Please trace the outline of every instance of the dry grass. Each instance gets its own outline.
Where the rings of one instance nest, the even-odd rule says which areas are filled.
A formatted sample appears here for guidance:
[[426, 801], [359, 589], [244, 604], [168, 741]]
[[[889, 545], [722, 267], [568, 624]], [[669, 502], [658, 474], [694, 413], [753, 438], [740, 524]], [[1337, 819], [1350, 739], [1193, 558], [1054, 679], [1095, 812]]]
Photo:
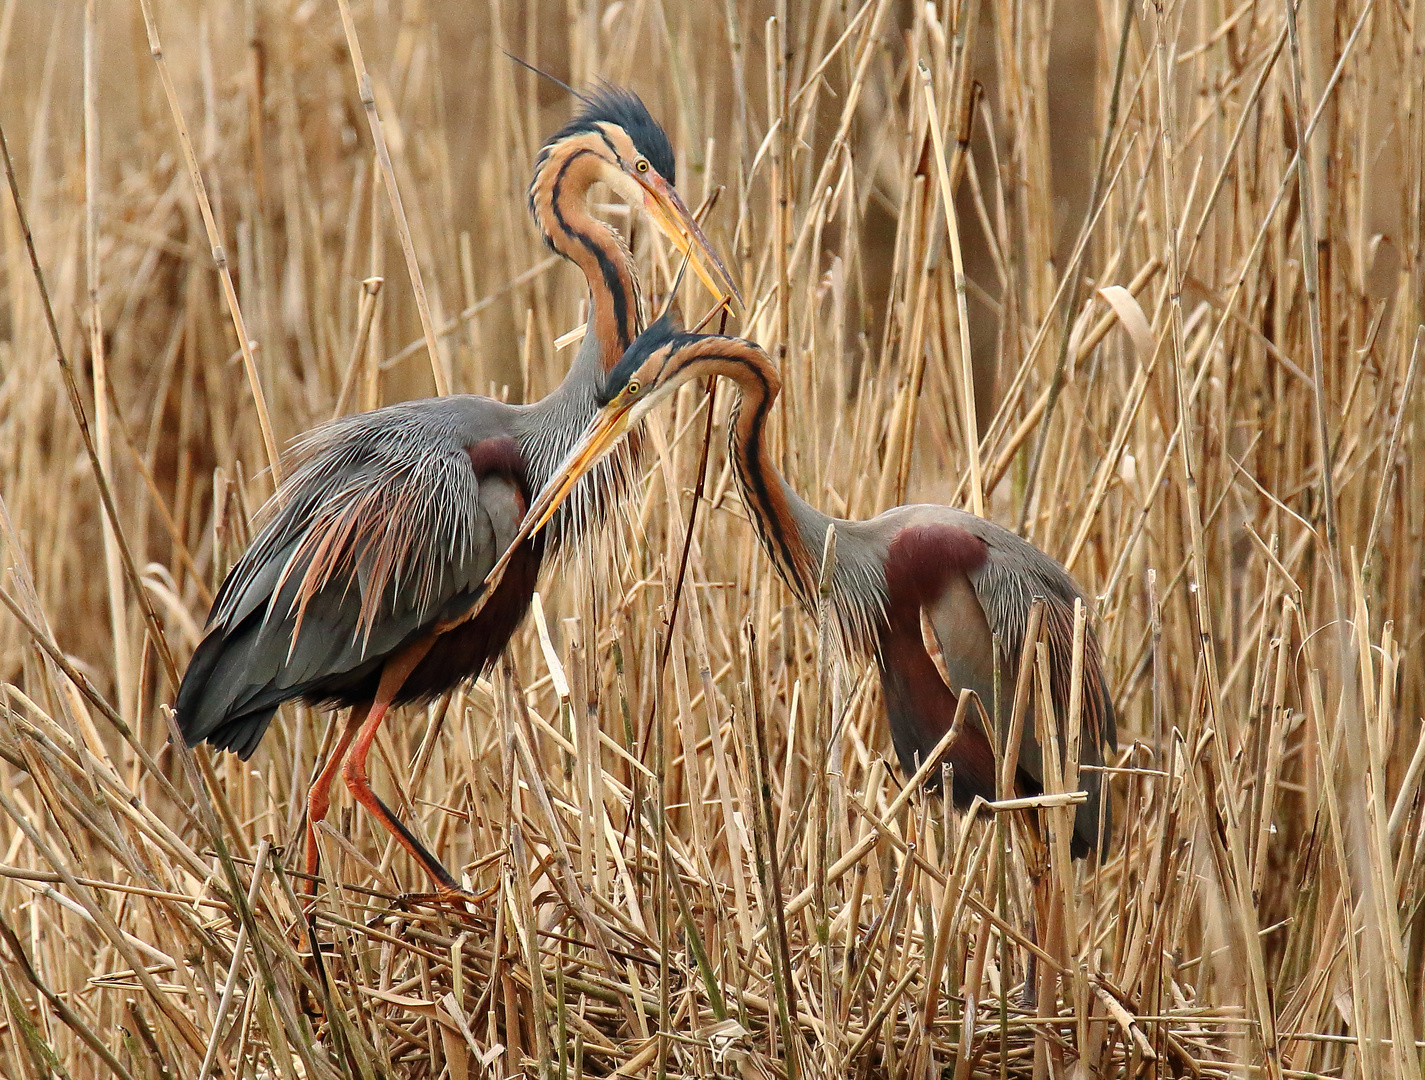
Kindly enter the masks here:
[[[153, 0], [153, 21], [233, 285], [230, 306], [137, 5], [0, 0], [0, 112], [57, 324], [120, 527], [109, 531], [10, 199], [0, 211], [0, 798], [0, 1075], [194, 1077], [402, 1077], [552, 1074], [823, 1076], [1311, 1075], [1420, 1077], [1425, 1019], [1425, 825], [1422, 821], [1425, 429], [1413, 342], [1425, 313], [1425, 11], [1409, 3], [1287, 4], [1228, 0], [1126, 6], [1034, 3], [748, 5], [645, 2], [489, 6], [366, 0], [351, 6], [429, 315], [422, 319], [336, 4], [282, 0]], [[671, 131], [689, 203], [725, 184], [709, 224], [751, 303], [741, 330], [773, 348], [787, 382], [776, 422], [788, 475], [824, 509], [862, 517], [907, 498], [973, 505], [976, 459], [986, 511], [1066, 561], [1092, 596], [1120, 721], [1113, 855], [1095, 872], [1035, 847], [1020, 811], [968, 818], [908, 790], [892, 766], [874, 671], [837, 663], [753, 545], [721, 448], [725, 389], [667, 672], [658, 667], [708, 407], [696, 387], [653, 423], [647, 482], [603, 542], [546, 581], [542, 606], [491, 680], [391, 723], [378, 744], [378, 778], [445, 861], [495, 893], [477, 914], [455, 917], [397, 901], [423, 882], [366, 815], [339, 811], [326, 832], [317, 972], [294, 897], [301, 799], [327, 720], [287, 708], [252, 762], [178, 753], [169, 741], [167, 651], [181, 662], [196, 642], [207, 602], [271, 487], [257, 385], [277, 444], [338, 412], [432, 392], [434, 372], [459, 390], [533, 399], [562, 377], [554, 339], [580, 321], [581, 283], [537, 244], [522, 193], [537, 143], [567, 115], [567, 100], [499, 56], [502, 45], [581, 84], [599, 74], [636, 87]], [[1054, 910], [1032, 949], [1023, 936], [1034, 873]], [[635, 229], [647, 290], [666, 289], [667, 259]], [[1141, 353], [1116, 321], [1134, 316], [1124, 285], [1150, 323]], [[1039, 1006], [1020, 1007], [1030, 952], [1039, 953]], [[1072, 809], [1036, 809], [1054, 836]], [[980, 410], [966, 426], [967, 372]]]

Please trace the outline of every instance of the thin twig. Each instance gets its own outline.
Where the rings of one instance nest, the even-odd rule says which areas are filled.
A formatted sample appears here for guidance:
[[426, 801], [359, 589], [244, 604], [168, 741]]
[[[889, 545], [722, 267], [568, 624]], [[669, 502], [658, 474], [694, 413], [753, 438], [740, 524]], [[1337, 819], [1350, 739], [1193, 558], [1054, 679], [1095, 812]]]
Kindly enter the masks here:
[[377, 109], [372, 82], [366, 67], [348, 0], [338, 0], [343, 27], [358, 86], [358, 94], [366, 115], [382, 173], [383, 184], [387, 192], [421, 321], [437, 395], [446, 396], [451, 390], [444, 359], [439, 348], [437, 332], [430, 312], [422, 274]]
[[274, 434], [266, 399], [234, 285], [220, 231], [212, 210], [207, 191], [160, 41], [149, 0], [139, 0], [151, 54], [156, 64], [207, 234], [214, 266], [218, 270], [252, 394], [270, 472], [276, 485], [280, 485], [282, 478], [280, 452]]
[[35, 281], [39, 290], [46, 322], [64, 382], [71, 410], [79, 426], [86, 453], [98, 487], [105, 516], [116, 537], [129, 586], [141, 608], [153, 642], [158, 651], [171, 685], [176, 691], [179, 681], [177, 669], [155, 609], [140, 576], [122, 528], [111, 491], [86, 414], [74, 373], [66, 355], [19, 188], [3, 125], [0, 123], [0, 152], [3, 156], [6, 175]]

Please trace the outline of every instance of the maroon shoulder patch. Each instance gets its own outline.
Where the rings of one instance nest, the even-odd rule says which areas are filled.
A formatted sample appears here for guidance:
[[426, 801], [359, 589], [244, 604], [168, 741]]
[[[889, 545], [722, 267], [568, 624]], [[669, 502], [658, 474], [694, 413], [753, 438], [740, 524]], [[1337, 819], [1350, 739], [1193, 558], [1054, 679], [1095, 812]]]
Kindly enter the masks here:
[[893, 608], [900, 603], [920, 603], [937, 598], [951, 575], [969, 573], [982, 565], [988, 556], [985, 542], [963, 529], [945, 523], [931, 523], [910, 526], [900, 530], [890, 544], [885, 567], [888, 599]]
[[517, 484], [523, 494], [528, 498], [527, 462], [519, 444], [511, 437], [504, 436], [482, 440], [465, 448], [473, 469], [477, 477], [493, 474], [507, 476]]

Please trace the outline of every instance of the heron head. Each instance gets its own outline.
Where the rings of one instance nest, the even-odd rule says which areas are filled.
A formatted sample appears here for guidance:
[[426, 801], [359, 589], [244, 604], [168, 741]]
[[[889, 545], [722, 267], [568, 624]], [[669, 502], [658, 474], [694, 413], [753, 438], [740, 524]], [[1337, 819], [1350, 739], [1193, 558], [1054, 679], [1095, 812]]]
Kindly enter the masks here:
[[637, 95], [631, 91], [605, 84], [583, 99], [583, 104], [570, 121], [545, 143], [539, 158], [540, 168], [562, 147], [568, 151], [568, 157], [591, 155], [594, 163], [594, 179], [603, 181], [630, 206], [642, 206], [656, 227], [680, 253], [688, 255], [692, 269], [715, 297], [730, 295], [742, 302], [734, 280], [675, 189], [676, 164], [670, 139]]
[[652, 407], [648, 403], [660, 377], [668, 374], [668, 362], [672, 353], [689, 335], [682, 332], [669, 313], [665, 313], [645, 330], [627, 349], [617, 364], [609, 372], [596, 398], [602, 411], [639, 408], [640, 417]]

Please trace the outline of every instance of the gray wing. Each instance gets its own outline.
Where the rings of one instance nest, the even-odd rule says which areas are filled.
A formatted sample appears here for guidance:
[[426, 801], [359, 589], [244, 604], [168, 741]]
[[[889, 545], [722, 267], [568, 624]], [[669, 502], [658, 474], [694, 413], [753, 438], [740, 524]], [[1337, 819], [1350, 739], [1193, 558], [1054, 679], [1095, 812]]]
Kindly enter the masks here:
[[[1033, 598], [1040, 595], [1046, 601], [1044, 639], [1049, 653], [1051, 699], [1059, 719], [1059, 738], [1062, 761], [1071, 687], [1074, 602], [1083, 596], [1074, 581], [1059, 563], [1017, 535], [973, 514], [947, 507], [916, 507], [920, 517], [964, 531], [985, 544], [986, 558], [977, 566], [966, 568], [965, 575], [991, 632], [1001, 641], [1000, 697], [1002, 714], [1007, 719], [1012, 706], [1020, 653]], [[976, 690], [989, 710], [993, 705], [993, 657], [987, 652], [964, 649], [966, 596], [952, 587], [927, 614], [951, 677]], [[1116, 716], [1102, 670], [1100, 648], [1091, 626], [1085, 636], [1079, 764], [1100, 767], [1117, 751]], [[1076, 855], [1087, 851], [1097, 834], [1102, 774], [1093, 770], [1079, 774], [1079, 785], [1090, 797], [1076, 813], [1074, 846]], [[1018, 768], [1043, 788], [1042, 749], [1036, 739], [1032, 711], [1027, 715]], [[1104, 844], [1109, 834], [1110, 807], [1104, 806]], [[956, 657], [965, 657], [956, 668]]]
[[378, 671], [383, 658], [403, 643], [467, 607], [519, 522], [521, 499], [515, 480], [503, 472], [477, 473], [470, 448], [508, 440], [489, 400], [452, 398], [403, 404], [337, 421], [307, 434], [295, 449], [296, 467], [264, 512], [266, 525], [225, 579], [211, 611], [206, 635], [189, 665], [175, 706], [181, 731], [191, 746], [204, 739], [247, 756], [254, 750], [278, 703], [301, 695], [340, 698]]

